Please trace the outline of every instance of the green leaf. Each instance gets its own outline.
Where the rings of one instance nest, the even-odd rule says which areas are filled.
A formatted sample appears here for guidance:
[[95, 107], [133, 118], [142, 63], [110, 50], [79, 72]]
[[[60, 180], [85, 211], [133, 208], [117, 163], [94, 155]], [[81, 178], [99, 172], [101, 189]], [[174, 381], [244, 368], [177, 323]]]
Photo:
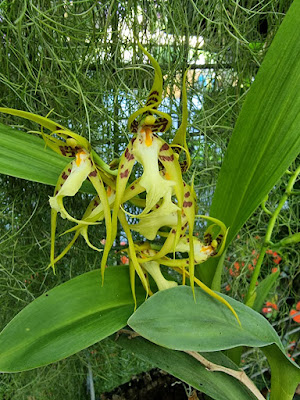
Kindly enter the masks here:
[[[131, 340], [124, 336], [122, 336], [118, 339], [117, 343], [137, 357], [145, 361], [152, 363], [161, 369], [184, 381], [193, 387], [208, 395], [212, 398], [218, 400], [247, 400], [256, 399], [256, 397], [246, 389], [246, 387], [234, 378], [221, 372], [213, 372], [209, 371], [200, 363], [186, 353], [167, 349], [156, 345], [139, 337]], [[233, 369], [239, 368], [221, 352], [212, 352], [210, 353], [201, 353], [205, 358], [214, 363], [220, 365]]]
[[[300, 32], [299, 28], [300, 12], [300, 2], [294, 0], [270, 47], [247, 95], [230, 141], [219, 176], [209, 215], [222, 220], [229, 229], [227, 245], [231, 242], [243, 225], [284, 173], [299, 153], [300, 145], [300, 95]], [[200, 270], [205, 283], [210, 285], [216, 270], [217, 260], [213, 260], [201, 265]]]
[[[273, 367], [272, 373], [279, 379], [279, 371], [269, 346], [275, 345], [281, 355], [280, 360], [280, 368], [289, 368], [296, 382], [300, 382], [300, 368], [285, 355], [285, 351], [276, 332], [264, 317], [245, 305], [227, 296], [222, 295], [232, 306], [239, 316], [242, 326], [238, 324], [235, 318], [229, 310], [199, 288], [195, 289], [195, 301], [190, 287], [182, 286], [156, 293], [148, 300], [129, 318], [128, 323], [134, 330], [147, 339], [159, 345], [170, 349], [190, 351], [207, 352], [229, 349], [240, 346], [261, 347], [263, 351], [266, 350], [266, 354]], [[283, 385], [287, 384], [287, 381], [282, 380]], [[287, 390], [285, 386], [281, 391]]]
[[[0, 372], [14, 372], [26, 370], [49, 364], [69, 356], [95, 343], [112, 334], [126, 325], [127, 320], [134, 310], [134, 303], [130, 287], [128, 267], [122, 266], [120, 267], [111, 267], [106, 270], [104, 285], [101, 285], [101, 274], [100, 270], [91, 271], [75, 278], [53, 289], [39, 297], [21, 311], [4, 329], [0, 335]], [[140, 284], [137, 288], [137, 298], [140, 303], [146, 295]]]
[[256, 311], [260, 312], [267, 297], [269, 293], [275, 284], [276, 281], [280, 274], [280, 272], [279, 267], [276, 272], [271, 274], [265, 278], [265, 279], [260, 282], [256, 290], [256, 297], [252, 308]]
[[263, 350], [270, 364], [272, 373], [271, 378], [271, 395], [270, 400], [290, 400], [294, 399], [294, 394], [300, 380], [299, 371], [292, 363], [287, 363], [285, 355], [280, 351], [276, 345], [272, 345], [264, 348]]
[[[62, 171], [70, 160], [56, 153], [52, 150], [45, 146], [44, 140], [34, 135], [13, 129], [0, 123], [0, 145], [1, 149], [0, 162], [0, 173], [20, 178], [45, 184], [55, 186], [58, 178]], [[91, 184], [85, 182], [82, 186], [81, 191], [90, 193], [94, 193]]]

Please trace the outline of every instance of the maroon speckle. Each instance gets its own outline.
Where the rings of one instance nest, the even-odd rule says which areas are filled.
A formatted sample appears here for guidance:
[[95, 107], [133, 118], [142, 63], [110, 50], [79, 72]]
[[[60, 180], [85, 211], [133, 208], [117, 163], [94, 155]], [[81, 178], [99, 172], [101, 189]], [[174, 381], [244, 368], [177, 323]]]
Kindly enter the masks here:
[[59, 146], [59, 148], [63, 156], [66, 156], [66, 151], [64, 146]]
[[68, 172], [71, 173], [71, 168], [68, 168]]
[[175, 234], [176, 232], [176, 230], [174, 229], [172, 229], [171, 233]]
[[186, 186], [186, 184], [187, 183], [183, 182], [183, 186]]
[[121, 180], [123, 178], [127, 178], [129, 174], [129, 170], [127, 168], [124, 173], [123, 171], [120, 175]]
[[131, 141], [132, 144], [135, 142], [136, 138], [132, 138]]
[[192, 202], [190, 202], [184, 201], [183, 206], [183, 207], [187, 208], [192, 206]]
[[163, 143], [165, 144], [161, 147], [160, 151], [164, 151], [169, 149], [169, 145], [167, 143]]
[[187, 242], [188, 244], [190, 240], [188, 239], [190, 238], [187, 238]]
[[135, 188], [135, 186], [133, 185], [129, 188], [132, 190], [136, 189]]
[[188, 198], [190, 196], [190, 192], [189, 191], [185, 193], [184, 196], [186, 198]]
[[89, 175], [91, 177], [96, 177], [97, 175], [97, 171], [96, 170], [92, 171]]
[[69, 175], [67, 175], [64, 171], [62, 174], [62, 179], [66, 180], [67, 179]]
[[94, 206], [96, 207], [100, 204], [99, 203], [96, 199], [94, 202]]
[[54, 195], [56, 196], [58, 194], [58, 190], [56, 190]]
[[174, 155], [172, 154], [171, 156], [167, 156], [159, 155], [160, 160], [163, 161], [174, 161]]
[[127, 147], [125, 151], [125, 156], [128, 161], [130, 161], [134, 159], [134, 155], [131, 153], [130, 152]]
[[124, 164], [123, 164], [120, 166], [121, 170], [124, 166]]
[[155, 207], [157, 209], [160, 207], [159, 204], [156, 204]]

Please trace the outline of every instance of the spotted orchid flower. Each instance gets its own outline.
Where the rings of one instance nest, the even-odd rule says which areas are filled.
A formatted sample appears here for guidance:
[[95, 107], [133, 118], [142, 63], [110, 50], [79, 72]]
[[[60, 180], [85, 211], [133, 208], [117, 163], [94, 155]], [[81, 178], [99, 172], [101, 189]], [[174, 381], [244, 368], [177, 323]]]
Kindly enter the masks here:
[[[136, 245], [135, 250], [137, 254], [136, 261], [140, 263], [140, 267], [143, 272], [146, 273], [146, 279], [144, 276], [144, 286], [147, 285], [147, 293], [152, 293], [147, 275], [150, 274], [157, 286], [158, 290], [165, 290], [178, 285], [176, 281], [168, 280], [162, 275], [161, 266], [166, 266], [180, 273], [183, 277], [187, 276], [191, 281], [191, 276], [189, 270], [189, 259], [173, 259], [166, 257], [159, 258], [154, 261], [145, 261], [141, 263], [141, 261], [151, 258], [153, 259], [158, 253], [149, 242], [145, 242], [141, 245]], [[202, 243], [198, 238], [193, 237], [193, 252], [195, 259], [195, 264], [200, 264], [206, 261], [209, 257], [217, 255], [217, 253], [223, 245], [224, 238], [226, 239], [227, 230], [222, 222], [215, 219], [213, 220], [219, 228], [219, 235], [209, 243], [206, 241], [211, 240], [212, 237], [209, 228], [205, 234], [205, 239], [206, 243]], [[233, 313], [239, 324], [241, 323], [235, 311], [229, 303], [219, 295], [213, 291], [197, 278], [193, 277], [194, 282], [207, 293], [223, 304]], [[180, 240], [176, 247], [176, 252], [190, 252], [190, 244], [189, 237], [186, 235], [180, 239]], [[133, 278], [131, 280], [132, 291], [135, 299], [135, 282]], [[134, 275], [134, 267], [130, 264], [131, 275]]]
[[[37, 123], [42, 127], [38, 134], [41, 134], [47, 146], [59, 154], [67, 158], [72, 158], [72, 161], [63, 170], [59, 178], [55, 188], [54, 194], [49, 200], [51, 208], [51, 248], [50, 263], [54, 270], [54, 247], [56, 228], [57, 214], [60, 213], [62, 217], [82, 225], [87, 225], [99, 223], [97, 221], [82, 219], [84, 220], [78, 220], [71, 216], [66, 210], [63, 203], [64, 196], [74, 196], [79, 190], [83, 182], [87, 179], [92, 183], [102, 203], [108, 238], [111, 234], [111, 218], [109, 202], [104, 185], [103, 180], [111, 182], [111, 180], [106, 173], [115, 174], [110, 169], [92, 149], [90, 144], [85, 138], [54, 122], [48, 118], [27, 112], [6, 108], [0, 108], [0, 112], [6, 113], [30, 120]], [[44, 128], [50, 130], [50, 134], [45, 133]]]
[[[142, 50], [150, 60], [155, 71], [154, 82], [145, 106], [137, 111], [129, 117], [128, 126], [130, 131], [134, 134], [120, 159], [116, 184], [116, 196], [113, 208], [112, 219], [112, 234], [110, 240], [106, 245], [101, 264], [102, 271], [104, 271], [109, 251], [116, 236], [117, 230], [117, 223], [120, 212], [120, 208], [124, 202], [124, 195], [128, 186], [128, 182], [133, 169], [134, 164], [137, 162], [141, 164], [143, 168], [143, 173], [138, 182], [140, 187], [146, 192], [146, 201], [142, 212], [135, 216], [140, 219], [147, 218], [152, 209], [159, 203], [165, 204], [163, 209], [169, 214], [177, 211], [177, 226], [180, 227], [181, 215], [181, 211], [184, 200], [184, 190], [180, 165], [178, 161], [178, 157], [171, 148], [162, 138], [158, 136], [158, 132], [163, 132], [167, 130], [171, 123], [171, 117], [167, 114], [157, 109], [162, 100], [162, 74], [159, 66], [155, 59], [140, 45]], [[173, 192], [176, 198], [175, 204], [172, 199]], [[163, 168], [163, 174], [159, 171]]]

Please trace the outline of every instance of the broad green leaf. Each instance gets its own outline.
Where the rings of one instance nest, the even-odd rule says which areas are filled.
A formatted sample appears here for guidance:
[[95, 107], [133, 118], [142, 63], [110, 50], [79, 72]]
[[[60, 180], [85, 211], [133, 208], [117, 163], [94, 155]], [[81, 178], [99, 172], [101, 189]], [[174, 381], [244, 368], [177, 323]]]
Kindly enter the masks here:
[[[154, 364], [159, 368], [166, 371], [216, 400], [251, 400], [256, 398], [253, 394], [248, 391], [244, 385], [234, 378], [221, 372], [214, 372], [208, 371], [205, 367], [192, 357], [185, 353], [167, 349], [156, 345], [139, 337], [129, 340], [126, 336], [122, 336], [118, 339], [117, 343], [130, 352], [136, 357]], [[205, 358], [214, 363], [220, 365], [233, 369], [239, 368], [221, 352], [212, 352], [210, 353], [201, 353]]]
[[[22, 310], [4, 329], [0, 335], [0, 372], [14, 372], [26, 370], [49, 364], [69, 356], [95, 343], [112, 334], [126, 325], [127, 320], [134, 310], [134, 303], [130, 287], [128, 267], [123, 266], [106, 268], [104, 286], [101, 285], [101, 270], [92, 271], [79, 276], [53, 289], [39, 297]], [[145, 298], [144, 290], [139, 285], [136, 289], [138, 303]]]
[[[263, 351], [266, 350], [266, 354], [273, 368], [272, 372], [278, 380], [282, 377], [276, 376], [279, 372], [273, 353], [270, 349], [273, 345], [278, 351], [276, 355], [280, 354], [280, 368], [287, 368], [293, 372], [293, 376], [296, 383], [300, 382], [300, 368], [285, 355], [285, 351], [276, 332], [264, 317], [245, 305], [227, 296], [222, 295], [232, 306], [239, 316], [242, 326], [238, 324], [232, 313], [199, 288], [195, 289], [195, 303], [190, 287], [181, 286], [156, 293], [148, 300], [129, 318], [128, 323], [134, 330], [147, 339], [161, 346], [176, 350], [186, 350], [202, 352], [208, 352], [228, 349], [240, 346], [261, 347]], [[288, 382], [282, 378], [283, 391], [287, 390], [285, 386]], [[280, 400], [279, 396], [273, 399]]]
[[[227, 245], [231, 242], [241, 227], [247, 220], [284, 173], [296, 157], [300, 150], [300, 31], [299, 27], [300, 13], [300, 1], [294, 1], [291, 6], [278, 31], [247, 95], [230, 141], [219, 176], [209, 215], [222, 220], [229, 229]], [[201, 275], [206, 284], [211, 284], [217, 265], [217, 259], [201, 265]]]
[[267, 297], [269, 293], [275, 284], [276, 281], [280, 274], [280, 270], [279, 269], [274, 273], [272, 273], [259, 283], [259, 284], [256, 290], [256, 297], [252, 308], [256, 311], [260, 312]]
[[[45, 184], [55, 186], [58, 178], [60, 174], [70, 160], [56, 153], [45, 146], [44, 140], [32, 134], [29, 134], [9, 127], [0, 123], [0, 145], [1, 149], [0, 156], [0, 173], [20, 178]], [[81, 190], [85, 192], [94, 193], [92, 187], [89, 183], [85, 182], [82, 186]]]

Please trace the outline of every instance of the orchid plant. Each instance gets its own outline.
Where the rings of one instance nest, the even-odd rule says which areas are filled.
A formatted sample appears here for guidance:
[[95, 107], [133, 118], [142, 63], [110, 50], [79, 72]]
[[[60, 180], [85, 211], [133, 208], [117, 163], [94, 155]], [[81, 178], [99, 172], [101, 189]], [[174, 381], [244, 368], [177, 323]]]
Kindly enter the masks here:
[[[10, 114], [33, 121], [41, 126], [40, 130], [31, 132], [41, 136], [46, 146], [68, 160], [56, 183], [53, 195], [49, 200], [51, 211], [51, 245], [49, 266], [55, 272], [57, 263], [69, 252], [79, 236], [83, 237], [87, 245], [101, 254], [101, 269], [83, 274], [43, 294], [22, 310], [0, 333], [0, 370], [6, 372], [16, 372], [49, 364], [75, 353], [107, 337], [128, 325], [143, 338], [131, 346], [129, 341], [120, 340], [123, 347], [190, 383], [215, 399], [245, 400], [264, 399], [255, 386], [221, 351], [243, 346], [260, 347], [266, 355], [272, 370], [271, 400], [291, 400], [300, 377], [300, 369], [285, 353], [285, 349], [274, 329], [262, 316], [251, 308], [256, 297], [260, 301], [265, 298], [273, 283], [268, 277], [259, 284], [260, 292], [256, 290], [259, 265], [250, 286], [246, 305], [213, 290], [220, 291], [223, 264], [221, 256], [242, 225], [265, 197], [296, 156], [299, 139], [296, 121], [299, 115], [299, 106], [290, 103], [291, 93], [296, 97], [298, 75], [293, 75], [294, 67], [300, 61], [294, 49], [300, 46], [296, 35], [300, 3], [296, 3], [275, 45], [268, 52], [267, 61], [253, 84], [231, 139], [221, 171], [211, 209], [212, 216], [198, 215], [193, 181], [184, 180], [183, 174], [192, 166], [186, 138], [188, 116], [186, 86], [187, 71], [184, 75], [182, 93], [182, 121], [170, 144], [161, 137], [171, 126], [171, 117], [160, 109], [163, 91], [161, 70], [155, 59], [139, 44], [155, 71], [154, 82], [144, 106], [128, 117], [128, 130], [132, 135], [125, 150], [118, 160], [106, 165], [86, 139], [46, 117], [8, 108], [0, 108], [0, 112]], [[64, 206], [64, 197], [76, 195], [85, 180], [90, 180], [96, 194], [79, 220]], [[127, 238], [129, 265], [106, 268], [109, 254], [115, 242], [119, 221]], [[75, 225], [63, 233], [74, 235], [61, 254], [56, 254], [55, 247], [58, 214]], [[88, 236], [88, 227], [104, 223], [106, 228], [105, 248], [101, 248]], [[195, 222], [197, 218], [207, 219], [209, 224], [201, 242], [195, 232]], [[166, 266], [182, 275], [182, 286], [176, 281], [167, 280], [162, 273]], [[278, 60], [280, 53], [290, 69], [269, 71]], [[272, 113], [280, 94], [285, 112]], [[17, 131], [2, 129], [3, 136], [20, 135]], [[141, 210], [134, 214], [128, 212], [127, 202]], [[291, 188], [300, 172], [298, 168], [291, 178]], [[207, 370], [224, 372], [226, 376], [214, 373], [212, 378]], [[282, 43], [290, 50], [282, 54]], [[278, 213], [271, 220], [270, 232]], [[230, 227], [230, 233], [218, 217]], [[191, 356], [202, 364], [194, 364]], [[205, 352], [207, 359], [198, 353]], [[133, 168], [137, 162], [141, 168]], [[133, 241], [138, 234], [141, 239]], [[190, 287], [185, 284], [188, 278]], [[196, 275], [195, 266], [199, 267]]]

